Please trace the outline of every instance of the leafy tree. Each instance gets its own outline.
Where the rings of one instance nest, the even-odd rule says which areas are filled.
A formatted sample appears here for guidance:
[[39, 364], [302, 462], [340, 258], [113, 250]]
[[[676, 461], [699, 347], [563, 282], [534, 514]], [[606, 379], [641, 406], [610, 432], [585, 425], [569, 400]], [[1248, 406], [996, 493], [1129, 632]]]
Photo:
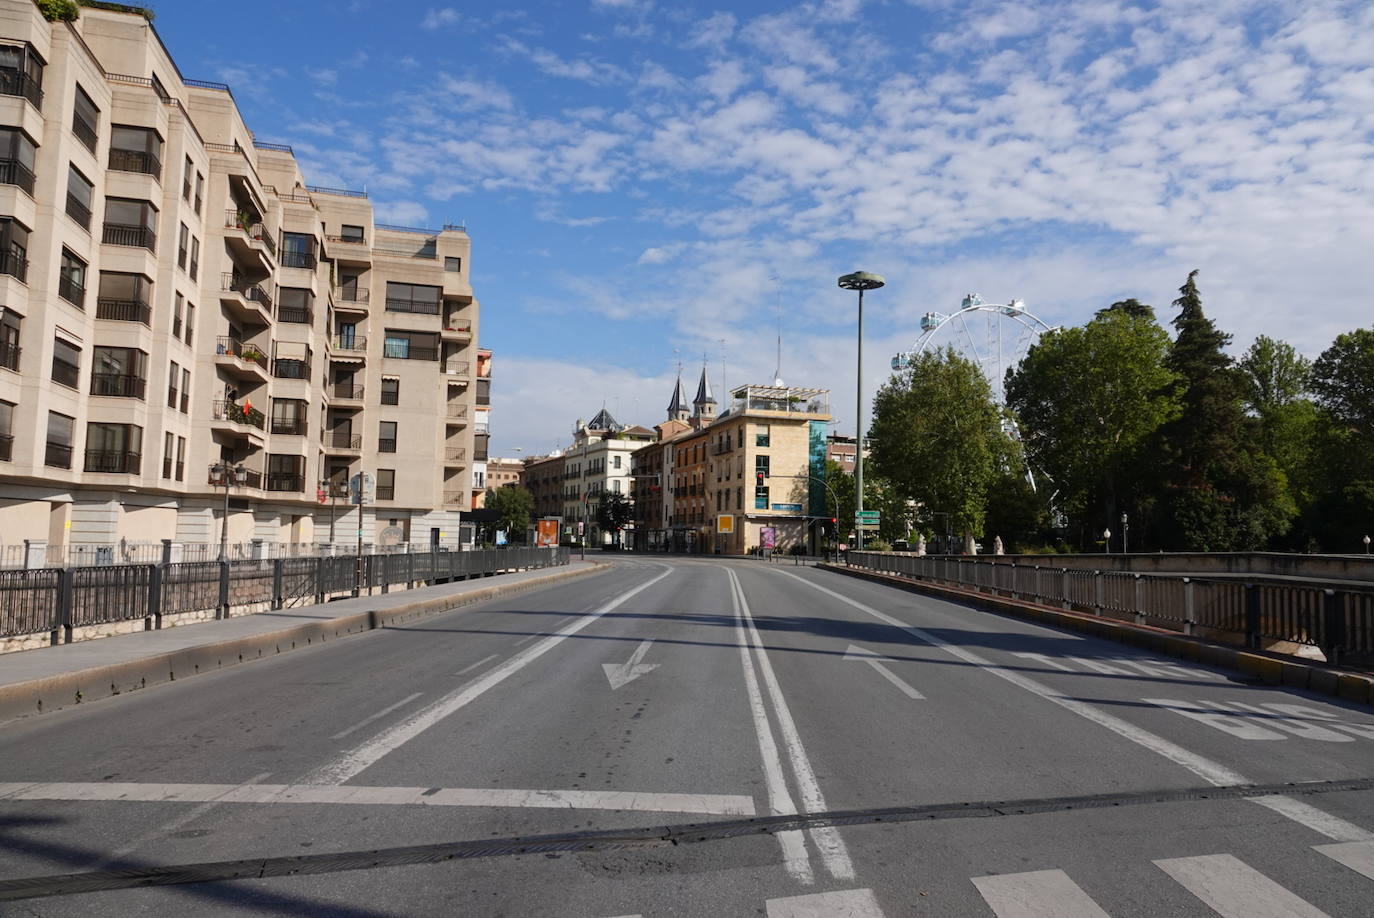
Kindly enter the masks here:
[[985, 550], [991, 553], [995, 538], [1000, 537], [1007, 554], [1023, 551], [1033, 544], [1043, 543], [1051, 540], [1050, 515], [1046, 496], [1035, 488], [1030, 480], [1021, 444], [1008, 438], [1005, 444], [1006, 454], [997, 461], [997, 474], [989, 488], [983, 539]]
[[1337, 552], [1361, 551], [1363, 537], [1374, 529], [1374, 430], [1374, 329], [1359, 329], [1339, 336], [1313, 363], [1311, 385], [1319, 407], [1314, 450], [1314, 499], [1304, 515], [1304, 529], [1314, 547]]
[[602, 493], [596, 511], [596, 521], [601, 530], [612, 534], [614, 544], [620, 545], [622, 530], [634, 520], [634, 505], [623, 493], [607, 491]]
[[502, 487], [487, 490], [484, 501], [484, 506], [497, 512], [499, 519], [496, 529], [505, 529], [511, 541], [524, 541], [529, 526], [534, 500], [532, 493], [523, 487]]
[[1358, 329], [1349, 333], [1338, 335], [1331, 347], [1320, 355], [1312, 368], [1311, 387], [1320, 405], [1333, 419], [1365, 437], [1374, 437], [1374, 329]]
[[[1178, 416], [1179, 400], [1172, 388], [1179, 376], [1165, 365], [1170, 345], [1167, 333], [1154, 321], [1153, 310], [1130, 299], [1099, 311], [1085, 326], [1055, 330], [1042, 336], [1008, 377], [1006, 389], [1009, 406], [1018, 417], [1027, 459], [1041, 485], [1064, 516], [1081, 549], [1125, 510], [1135, 515], [1143, 509], [1144, 449], [1160, 426]], [[1029, 511], [1028, 496], [1012, 488], [1003, 497]]]
[[1260, 335], [1237, 363], [1245, 407], [1258, 424], [1258, 444], [1284, 474], [1289, 497], [1296, 506], [1303, 507], [1311, 502], [1314, 484], [1313, 452], [1317, 436], [1318, 410], [1308, 395], [1312, 364], [1289, 344]]
[[1176, 388], [1182, 410], [1178, 417], [1161, 427], [1157, 437], [1160, 505], [1153, 532], [1163, 548], [1210, 551], [1253, 550], [1267, 545], [1271, 538], [1286, 531], [1296, 511], [1277, 465], [1252, 439], [1253, 430], [1243, 411], [1243, 380], [1222, 348], [1231, 340], [1204, 313], [1193, 270], [1173, 303], [1180, 311], [1173, 322], [1178, 333], [1165, 363], [1179, 378]]
[[890, 484], [898, 500], [916, 502], [918, 525], [933, 529], [937, 514], [948, 513], [951, 529], [966, 536], [982, 532], [988, 489], [998, 472], [997, 461], [1004, 453], [1006, 436], [989, 384], [977, 366], [951, 349], [921, 354], [904, 372], [896, 374], [876, 393], [871, 431], [872, 469]]

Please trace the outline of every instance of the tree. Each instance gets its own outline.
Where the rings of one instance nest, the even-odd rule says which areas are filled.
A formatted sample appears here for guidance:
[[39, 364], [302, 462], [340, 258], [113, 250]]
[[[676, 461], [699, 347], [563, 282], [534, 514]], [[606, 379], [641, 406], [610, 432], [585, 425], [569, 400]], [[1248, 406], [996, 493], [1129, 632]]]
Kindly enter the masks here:
[[1007, 402], [1018, 419], [1027, 459], [1040, 484], [1063, 514], [1080, 548], [1086, 548], [1105, 525], [1113, 525], [1123, 510], [1137, 516], [1144, 508], [1142, 453], [1151, 436], [1166, 422], [1178, 416], [1179, 400], [1172, 388], [1179, 376], [1165, 366], [1170, 344], [1168, 335], [1155, 321], [1152, 310], [1128, 299], [1140, 308], [1124, 308], [1121, 302], [1100, 311], [1084, 326], [1056, 330], [1042, 335], [1007, 378]]
[[602, 493], [597, 507], [596, 516], [597, 523], [602, 531], [612, 533], [614, 545], [620, 546], [620, 533], [634, 519], [634, 505], [623, 493], [607, 491]]
[[502, 487], [497, 489], [488, 489], [485, 496], [484, 505], [487, 509], [496, 510], [499, 519], [496, 528], [505, 530], [511, 541], [524, 541], [529, 527], [534, 501], [532, 493], [523, 487]]
[[876, 393], [871, 431], [872, 469], [891, 485], [898, 500], [917, 502], [917, 525], [933, 530], [937, 514], [948, 514], [951, 529], [966, 536], [981, 533], [988, 489], [997, 473], [997, 460], [1004, 452], [1005, 435], [989, 384], [977, 366], [951, 349], [939, 352], [926, 352], [915, 358], [904, 372], [895, 375]]
[[1362, 536], [1372, 534], [1374, 515], [1374, 329], [1359, 329], [1338, 336], [1313, 364], [1310, 385], [1316, 397], [1319, 413], [1315, 428], [1313, 499], [1304, 516], [1304, 528], [1314, 547], [1337, 552], [1360, 551]]
[[1318, 409], [1308, 396], [1313, 364], [1288, 343], [1260, 335], [1238, 362], [1245, 410], [1258, 422], [1258, 444], [1284, 474], [1288, 495], [1295, 506], [1302, 508], [1311, 503], [1315, 479], [1313, 453], [1317, 437]]
[[1284, 479], [1275, 462], [1255, 442], [1244, 411], [1242, 377], [1222, 348], [1231, 340], [1204, 313], [1194, 271], [1190, 273], [1174, 304], [1180, 311], [1173, 321], [1178, 334], [1164, 363], [1178, 378], [1176, 389], [1181, 405], [1180, 415], [1160, 428], [1156, 440], [1160, 506], [1153, 531], [1161, 547], [1179, 550], [1226, 551], [1259, 549], [1287, 530], [1297, 510], [1286, 492]]
[[1154, 308], [1146, 304], [1140, 303], [1135, 297], [1115, 302], [1108, 307], [1097, 312], [1096, 317], [1101, 318], [1112, 313], [1119, 313], [1133, 318], [1146, 319], [1152, 322], [1155, 320]]
[[1365, 437], [1374, 437], [1374, 329], [1359, 329], [1337, 336], [1331, 347], [1322, 353], [1312, 367], [1311, 386], [1319, 404], [1333, 419]]

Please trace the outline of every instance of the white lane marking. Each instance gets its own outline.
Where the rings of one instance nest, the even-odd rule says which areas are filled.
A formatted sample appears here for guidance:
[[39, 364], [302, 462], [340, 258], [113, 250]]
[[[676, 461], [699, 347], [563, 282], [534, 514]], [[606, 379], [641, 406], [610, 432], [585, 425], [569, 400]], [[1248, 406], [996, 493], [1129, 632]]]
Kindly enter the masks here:
[[970, 878], [997, 918], [1111, 918], [1108, 914], [1062, 870], [1048, 870]]
[[424, 694], [416, 692], [406, 698], [365, 718], [352, 726], [332, 736], [331, 739], [341, 739], [382, 717], [420, 697]]
[[1282, 740], [1286, 738], [1280, 733], [1266, 728], [1248, 720], [1203, 704], [1174, 699], [1144, 698], [1143, 701], [1204, 724], [1241, 739], [1252, 740]]
[[1362, 738], [1374, 739], [1374, 724], [1339, 721], [1336, 713], [1303, 705], [1283, 703], [1265, 703], [1264, 707], [1293, 717], [1321, 721], [1323, 726], [1348, 732]]
[[[727, 568], [738, 598], [739, 608], [750, 633], [751, 641], [773, 708], [804, 807], [807, 812], [825, 812], [827, 806], [768, 656], [757, 630], [741, 585], [735, 572]], [[843, 880], [854, 879], [855, 870], [844, 843], [836, 828], [828, 826], [809, 830], [810, 837], [820, 852], [823, 863], [834, 878]]]
[[1056, 659], [1045, 654], [1026, 652], [1014, 652], [1012, 655], [1020, 658], [1029, 659], [1058, 670], [1066, 672], [1076, 672], [1072, 668], [1064, 665]]
[[871, 889], [858, 889], [771, 899], [766, 902], [767, 918], [883, 918], [883, 914]]
[[499, 654], [491, 654], [486, 657], [476, 662], [469, 665], [456, 673], [455, 675], [461, 676], [496, 658]]
[[1079, 657], [1069, 657], [1073, 661], [1091, 672], [1108, 675], [1121, 675], [1132, 676], [1137, 675], [1129, 670], [1101, 661]]
[[602, 668], [613, 691], [658, 668], [659, 663], [645, 664], [641, 662], [653, 643], [652, 638], [641, 642], [626, 663], [622, 664], [603, 663]]
[[156, 802], [234, 804], [415, 805], [429, 806], [585, 809], [685, 813], [727, 816], [754, 816], [753, 796], [564, 789], [442, 788], [299, 784], [201, 784], [92, 782], [88, 783], [0, 783], [0, 801], [23, 800]]
[[1314, 846], [1314, 850], [1369, 878], [1374, 880], [1374, 841], [1366, 841]]
[[1224, 918], [1330, 918], [1326, 914], [1228, 853], [1204, 856], [1158, 860], [1152, 862]]
[[[773, 572], [789, 577], [862, 611], [884, 622], [903, 629], [919, 640], [942, 649], [950, 654], [1099, 725], [1158, 754], [1217, 786], [1257, 783], [1237, 772], [1088, 704], [1069, 698], [1042, 684], [998, 665], [973, 652], [949, 643], [921, 629], [906, 625], [897, 619], [837, 592], [785, 571]], [[1282, 796], [1264, 796], [1249, 799], [1336, 841], [1360, 841], [1374, 839], [1374, 833], [1325, 812], [1300, 800]]]
[[667, 569], [657, 576], [611, 600], [539, 642], [517, 653], [467, 685], [452, 692], [403, 721], [310, 773], [302, 782], [313, 784], [342, 784], [354, 777], [394, 750], [473, 701], [599, 618], [670, 575], [673, 569]]
[[[786, 785], [780, 756], [767, 717], [749, 647], [749, 640], [741, 610], [741, 600], [736, 583], [730, 578], [731, 597], [737, 628], [739, 647], [749, 704], [760, 750], [771, 815], [795, 815], [798, 811]], [[815, 881], [803, 834], [795, 830], [777, 833], [783, 856], [785, 869], [795, 880], [808, 884]]]
[[893, 660], [874, 653], [856, 645], [850, 644], [843, 659], [847, 661], [858, 661], [866, 663], [911, 699], [916, 700], [923, 700], [925, 696], [894, 673], [884, 664]]
[[513, 646], [519, 646], [543, 636], [541, 632], [535, 632], [524, 637], [516, 641]]
[[1268, 705], [1262, 706], [1233, 701], [1216, 705], [1225, 709], [1238, 710], [1241, 716], [1247, 716], [1251, 713], [1259, 714], [1263, 718], [1259, 722], [1302, 738], [1326, 742], [1353, 742], [1354, 738], [1319, 725], [1307, 722], [1300, 719], [1282, 716], [1268, 709]]

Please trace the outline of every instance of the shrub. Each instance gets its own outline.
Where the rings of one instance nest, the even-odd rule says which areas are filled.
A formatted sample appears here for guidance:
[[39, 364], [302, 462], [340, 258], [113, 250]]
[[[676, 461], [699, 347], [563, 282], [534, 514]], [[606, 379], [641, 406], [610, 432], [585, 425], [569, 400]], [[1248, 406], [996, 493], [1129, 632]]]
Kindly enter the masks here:
[[68, 22], [75, 21], [79, 15], [79, 9], [75, 0], [37, 0], [38, 6], [43, 16], [49, 21], [63, 21]]

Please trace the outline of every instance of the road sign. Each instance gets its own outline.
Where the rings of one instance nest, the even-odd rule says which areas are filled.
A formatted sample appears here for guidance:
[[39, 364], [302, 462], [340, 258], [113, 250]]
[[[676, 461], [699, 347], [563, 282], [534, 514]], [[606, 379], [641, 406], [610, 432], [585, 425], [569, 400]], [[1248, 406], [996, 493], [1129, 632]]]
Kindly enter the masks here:
[[856, 521], [868, 524], [876, 524], [880, 522], [880, 511], [874, 510], [863, 510], [856, 512]]
[[734, 515], [730, 514], [718, 514], [717, 519], [717, 534], [734, 534]]

